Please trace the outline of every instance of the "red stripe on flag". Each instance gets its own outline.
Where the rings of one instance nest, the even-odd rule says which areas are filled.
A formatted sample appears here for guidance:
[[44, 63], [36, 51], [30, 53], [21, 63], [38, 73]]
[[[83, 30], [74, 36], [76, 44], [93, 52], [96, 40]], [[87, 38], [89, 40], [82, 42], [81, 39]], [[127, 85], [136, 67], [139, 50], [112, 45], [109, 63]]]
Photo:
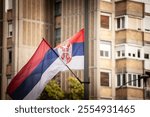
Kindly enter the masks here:
[[44, 57], [46, 53], [50, 48], [50, 44], [49, 46], [48, 43], [43, 39], [37, 49], [34, 54], [28, 62], [16, 75], [12, 80], [9, 85], [7, 89], [7, 93], [11, 95], [20, 85], [33, 71], [39, 64], [42, 60]]
[[69, 43], [77, 43], [84, 42], [84, 29], [82, 29], [67, 41], [71, 42]]

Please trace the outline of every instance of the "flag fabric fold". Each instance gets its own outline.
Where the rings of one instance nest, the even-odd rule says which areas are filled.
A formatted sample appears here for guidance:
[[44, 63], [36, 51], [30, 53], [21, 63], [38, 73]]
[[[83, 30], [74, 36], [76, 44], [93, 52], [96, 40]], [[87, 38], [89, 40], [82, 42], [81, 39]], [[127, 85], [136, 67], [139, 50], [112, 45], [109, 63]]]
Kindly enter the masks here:
[[33, 100], [38, 98], [43, 90], [45, 86], [58, 72], [68, 70], [65, 64], [72, 69], [83, 69], [84, 59], [84, 30], [82, 29], [76, 34], [71, 38], [57, 46], [56, 48], [52, 49], [45, 40], [44, 41], [43, 39], [38, 48], [34, 54], [28, 62], [17, 74], [12, 80], [7, 88], [7, 92], [12, 99], [19, 100], [25, 99], [26, 100]]

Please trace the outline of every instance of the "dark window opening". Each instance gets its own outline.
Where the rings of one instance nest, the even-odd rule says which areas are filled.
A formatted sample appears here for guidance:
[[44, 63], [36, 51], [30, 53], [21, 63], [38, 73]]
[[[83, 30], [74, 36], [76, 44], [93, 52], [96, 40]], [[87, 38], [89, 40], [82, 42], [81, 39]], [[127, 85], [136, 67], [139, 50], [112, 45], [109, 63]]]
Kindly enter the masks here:
[[144, 54], [144, 58], [147, 59], [149, 59], [149, 54]]
[[140, 50], [138, 50], [138, 54], [137, 52], [138, 55], [138, 58], [140, 58]]
[[123, 74], [122, 83], [122, 85], [126, 85], [126, 76], [127, 75]]
[[55, 16], [60, 16], [61, 14], [61, 9], [62, 5], [60, 0], [59, 2], [56, 2], [55, 5]]
[[119, 78], [121, 78], [119, 74], [117, 76], [117, 86], [120, 86], [121, 84], [121, 79]]
[[8, 64], [11, 64], [12, 62], [12, 51], [9, 51], [8, 54]]

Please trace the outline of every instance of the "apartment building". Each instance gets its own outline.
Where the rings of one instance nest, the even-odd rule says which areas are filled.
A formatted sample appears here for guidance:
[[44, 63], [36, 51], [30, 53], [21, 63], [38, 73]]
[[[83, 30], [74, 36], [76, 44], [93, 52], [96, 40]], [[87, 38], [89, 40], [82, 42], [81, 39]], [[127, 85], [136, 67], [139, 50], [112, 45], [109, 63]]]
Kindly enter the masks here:
[[[88, 9], [89, 17], [89, 57], [90, 99], [144, 99], [143, 80], [139, 77], [146, 72], [150, 72], [150, 4], [150, 0], [89, 0], [89, 11]], [[43, 37], [47, 39], [51, 45], [55, 46], [72, 36], [82, 28], [84, 28], [84, 0], [0, 0], [0, 23], [0, 71], [1, 99], [6, 99], [6, 88], [12, 77], [16, 74], [32, 55]], [[72, 75], [69, 71], [60, 74], [60, 82], [61, 86], [64, 90], [68, 90], [67, 82], [67, 78]], [[83, 70], [73, 71], [83, 81]], [[149, 89], [147, 86], [146, 90], [147, 98], [149, 98]], [[148, 87], [149, 85], [148, 80], [147, 85]]]

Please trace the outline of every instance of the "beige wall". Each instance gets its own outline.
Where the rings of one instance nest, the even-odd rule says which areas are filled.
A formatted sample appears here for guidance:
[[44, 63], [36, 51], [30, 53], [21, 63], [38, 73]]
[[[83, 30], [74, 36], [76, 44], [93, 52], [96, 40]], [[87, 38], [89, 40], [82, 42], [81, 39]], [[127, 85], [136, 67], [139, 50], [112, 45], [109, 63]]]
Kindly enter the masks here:
[[116, 31], [116, 44], [126, 43], [130, 43], [140, 45], [144, 44], [143, 43], [143, 33], [140, 31], [139, 31], [128, 29], [127, 30], [125, 29], [126, 30]]
[[116, 91], [116, 99], [127, 99], [131, 100], [134, 99], [143, 99], [143, 89], [134, 88], [130, 87], [126, 88], [128, 87], [123, 87], [121, 88], [117, 88]]
[[[35, 51], [42, 39], [43, 38], [44, 38], [49, 41], [52, 46], [53, 42], [53, 38], [54, 30], [53, 31], [54, 26], [53, 11], [54, 9], [53, 0], [20, 0], [14, 4], [19, 6], [18, 9], [15, 6], [15, 12], [16, 16], [14, 20], [15, 20], [15, 24], [14, 22], [15, 27], [19, 27], [17, 28], [15, 28], [15, 43], [19, 43], [15, 45], [15, 54], [16, 52], [15, 61], [16, 61], [14, 66], [15, 68], [15, 73], [17, 73], [27, 61], [28, 61]], [[19, 15], [16, 14], [19, 12]], [[20, 18], [19, 19], [19, 20], [16, 19]]]
[[115, 10], [116, 16], [125, 15], [130, 15], [138, 17], [143, 17], [144, 15], [144, 4], [142, 3], [136, 2], [125, 0], [121, 1], [116, 2]]
[[135, 73], [142, 74], [143, 72], [143, 61], [139, 60], [129, 59], [118, 59], [120, 60], [116, 60], [116, 73], [123, 73], [121, 72], [126, 73], [126, 72]]

